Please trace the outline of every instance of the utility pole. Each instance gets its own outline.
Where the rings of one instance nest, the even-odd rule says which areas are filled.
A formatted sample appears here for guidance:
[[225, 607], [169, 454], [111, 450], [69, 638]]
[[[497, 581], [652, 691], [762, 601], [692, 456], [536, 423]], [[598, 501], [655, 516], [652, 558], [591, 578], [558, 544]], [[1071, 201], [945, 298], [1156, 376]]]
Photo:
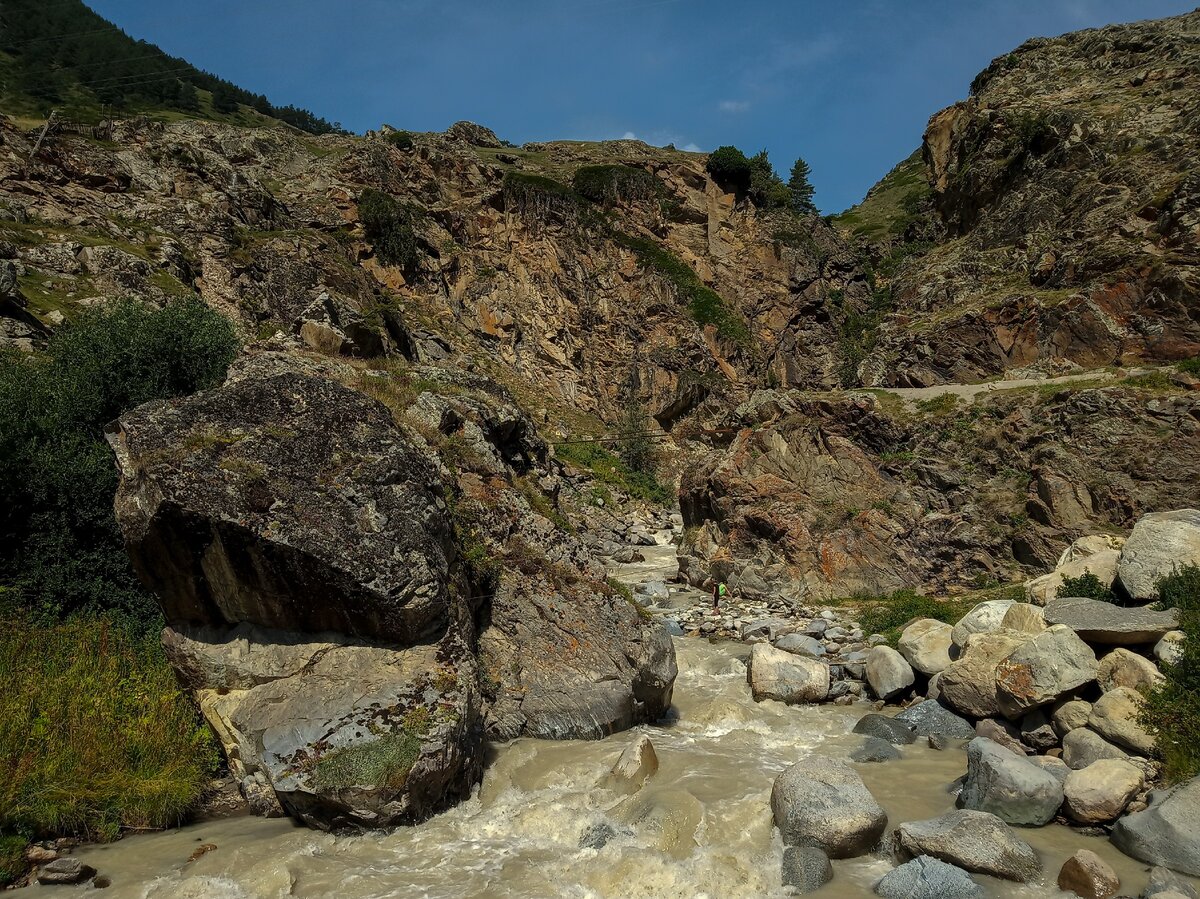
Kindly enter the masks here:
[[30, 161], [34, 158], [38, 152], [51, 127], [55, 122], [57, 111], [52, 109], [49, 117], [30, 154]]

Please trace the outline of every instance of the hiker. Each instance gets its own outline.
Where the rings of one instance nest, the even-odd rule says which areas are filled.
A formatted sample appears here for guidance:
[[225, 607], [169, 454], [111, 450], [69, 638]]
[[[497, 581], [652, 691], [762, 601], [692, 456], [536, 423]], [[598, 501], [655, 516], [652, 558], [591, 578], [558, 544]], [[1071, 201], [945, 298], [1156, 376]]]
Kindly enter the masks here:
[[720, 601], [727, 596], [727, 588], [724, 582], [714, 582], [713, 591], [713, 610], [719, 610], [720, 606]]

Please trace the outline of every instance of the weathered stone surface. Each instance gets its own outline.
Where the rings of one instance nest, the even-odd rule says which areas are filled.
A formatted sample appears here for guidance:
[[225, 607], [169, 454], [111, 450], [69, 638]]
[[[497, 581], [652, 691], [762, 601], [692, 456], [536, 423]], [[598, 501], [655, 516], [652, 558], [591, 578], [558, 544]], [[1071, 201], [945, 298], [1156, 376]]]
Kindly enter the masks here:
[[952, 640], [955, 646], [964, 647], [967, 639], [972, 634], [993, 632], [1001, 628], [1004, 617], [1013, 604], [1013, 600], [989, 600], [978, 604], [967, 613], [952, 629]]
[[950, 657], [952, 626], [934, 619], [920, 619], [905, 628], [898, 642], [898, 651], [913, 669], [926, 675], [932, 675], [941, 671], [951, 663]]
[[1114, 870], [1102, 859], [1091, 850], [1081, 849], [1068, 859], [1061, 868], [1057, 880], [1058, 887], [1065, 891], [1074, 893], [1086, 899], [1110, 899], [1116, 895], [1120, 887], [1120, 882]]
[[1194, 887], [1188, 883], [1179, 875], [1167, 868], [1155, 865], [1151, 870], [1147, 885], [1140, 895], [1140, 899], [1148, 899], [1166, 893], [1173, 893], [1172, 899], [1179, 897], [1183, 899], [1198, 899], [1200, 895]]
[[249, 378], [178, 401], [149, 403], [125, 414], [109, 436], [123, 475], [115, 506], [135, 570], [158, 597], [168, 621], [215, 625], [253, 624], [292, 631], [333, 632], [410, 644], [437, 633], [449, 618], [448, 557], [454, 553], [443, 487], [433, 464], [396, 426], [384, 406], [326, 379], [297, 374]]
[[96, 869], [72, 857], [62, 857], [49, 862], [38, 869], [36, 879], [40, 885], [69, 885], [78, 884], [90, 879], [96, 875]]
[[992, 813], [1006, 823], [1025, 825], [1043, 825], [1053, 818], [1063, 800], [1063, 785], [1057, 778], [1016, 754], [985, 738], [977, 738], [969, 744], [967, 752], [968, 763], [967, 778], [958, 800], [963, 808]]
[[885, 700], [900, 694], [912, 686], [915, 681], [913, 669], [900, 653], [886, 645], [874, 646], [868, 653], [866, 661], [866, 678], [872, 689], [878, 697]]
[[917, 736], [926, 736], [937, 735], [956, 740], [969, 740], [974, 738], [976, 732], [970, 722], [947, 709], [937, 701], [926, 700], [900, 712], [895, 716], [896, 720], [912, 725]]
[[961, 656], [940, 673], [938, 685], [942, 700], [958, 713], [971, 718], [984, 718], [1000, 714], [1000, 707], [997, 692], [997, 665], [1030, 637], [1026, 634], [1004, 631], [973, 635], [963, 648]]
[[1064, 782], [1064, 810], [1073, 820], [1086, 824], [1100, 824], [1116, 819], [1142, 787], [1144, 782], [1143, 772], [1135, 764], [1119, 759], [1100, 759], [1083, 769], [1070, 771]]
[[1138, 720], [1139, 711], [1142, 704], [1141, 695], [1127, 687], [1117, 687], [1101, 696], [1093, 705], [1087, 726], [1117, 746], [1147, 757], [1153, 753], [1155, 745], [1154, 737], [1142, 727]]
[[1052, 702], [1095, 679], [1097, 668], [1096, 654], [1068, 626], [1056, 625], [1034, 636], [1003, 659], [997, 666], [997, 696], [1000, 709], [1009, 719], [1017, 719], [1029, 711]]
[[1075, 770], [1083, 769], [1101, 759], [1129, 759], [1128, 754], [1087, 727], [1082, 727], [1069, 731], [1063, 738], [1063, 759], [1069, 767]]
[[773, 644], [776, 648], [790, 653], [816, 659], [822, 659], [827, 654], [824, 645], [813, 637], [806, 634], [791, 633], [778, 638]]
[[[1056, 598], [1065, 578], [1076, 578], [1089, 574], [1095, 575], [1104, 587], [1111, 587], [1116, 580], [1120, 555], [1119, 548], [1107, 547], [1085, 555], [1075, 554], [1073, 558], [1057, 566], [1053, 572], [1027, 582], [1026, 591], [1032, 603], [1043, 606], [1051, 600]], [[1081, 541], [1094, 541], [1096, 537], [1085, 537], [1076, 542], [1063, 556], [1070, 554]]]
[[1038, 634], [1047, 628], [1043, 610], [1039, 607], [1030, 603], [1014, 603], [1005, 614], [1001, 624], [1003, 629], [1032, 634]]
[[1018, 755], [1026, 755], [1033, 750], [1022, 741], [1020, 731], [1013, 723], [1003, 719], [980, 719], [975, 726], [975, 732], [978, 736], [991, 741], [1009, 750]]
[[1034, 755], [1026, 758], [1030, 763], [1036, 765], [1048, 773], [1056, 777], [1060, 782], [1064, 782], [1072, 769], [1060, 758], [1047, 755]]
[[1145, 657], [1122, 647], [1109, 652], [1099, 660], [1096, 679], [1102, 690], [1107, 692], [1117, 687], [1126, 687], [1143, 693], [1157, 684], [1164, 678], [1154, 663]]
[[822, 850], [831, 858], [848, 858], [866, 853], [878, 842], [887, 824], [887, 816], [854, 770], [843, 762], [819, 757], [810, 757], [788, 768], [775, 779], [771, 800], [775, 823], [780, 829], [785, 846], [813, 846]]
[[1053, 726], [1060, 738], [1065, 736], [1069, 732], [1086, 726], [1091, 714], [1092, 708], [1091, 703], [1078, 699], [1073, 699], [1057, 704], [1054, 708], [1052, 719]]
[[1182, 509], [1174, 511], [1149, 513], [1137, 521], [1122, 550], [1119, 566], [1119, 578], [1122, 585], [1131, 597], [1138, 600], [1157, 599], [1157, 581], [1186, 564], [1200, 564], [1200, 509]]
[[893, 744], [902, 745], [910, 744], [915, 741], [917, 733], [915, 726], [906, 720], [877, 713], [872, 713], [864, 716], [856, 722], [852, 732], [873, 736]]
[[1123, 607], [1101, 601], [1083, 598], [1063, 598], [1052, 600], [1045, 608], [1046, 621], [1050, 624], [1068, 625], [1084, 640], [1093, 644], [1132, 645], [1156, 642], [1170, 631], [1178, 628], [1178, 614], [1176, 610], [1157, 610], [1147, 607]]
[[783, 651], [761, 642], [752, 648], [747, 670], [747, 677], [755, 700], [773, 699], [789, 703], [821, 702], [828, 696], [830, 683], [829, 666], [823, 662]]
[[810, 846], [786, 846], [783, 853], [782, 870], [782, 881], [784, 886], [793, 887], [801, 893], [814, 892], [833, 879], [834, 873], [829, 858], [821, 849]]
[[1052, 724], [1048, 712], [1049, 708], [1039, 708], [1028, 714], [1022, 720], [1019, 728], [1022, 742], [1035, 750], [1042, 751], [1050, 749], [1059, 744], [1059, 737]]
[[996, 816], [986, 812], [970, 810], [957, 810], [932, 819], [900, 824], [895, 831], [897, 847], [912, 856], [929, 855], [974, 873], [980, 873], [1020, 882], [1028, 882], [1040, 873], [1042, 865], [1035, 851], [1015, 834], [1013, 830]]
[[890, 761], [902, 758], [903, 753], [887, 740], [876, 736], [867, 736], [861, 745], [849, 754], [852, 761], [863, 763], [873, 763]]
[[621, 753], [610, 774], [610, 779], [620, 790], [634, 791], [638, 789], [658, 771], [659, 764], [656, 752], [650, 739], [645, 734], [641, 734], [628, 746]]
[[973, 899], [984, 896], [982, 887], [973, 881], [968, 872], [930, 856], [918, 856], [886, 874], [874, 887], [875, 892], [885, 899]]
[[1168, 664], [1177, 664], [1182, 657], [1182, 645], [1185, 639], [1184, 631], [1172, 630], [1167, 633], [1155, 644], [1153, 652], [1155, 656], [1160, 662]]
[[1170, 790], [1157, 790], [1151, 793], [1150, 804], [1146, 810], [1125, 816], [1118, 821], [1111, 832], [1111, 840], [1122, 852], [1142, 861], [1193, 876], [1200, 876], [1200, 776], [1182, 783]]

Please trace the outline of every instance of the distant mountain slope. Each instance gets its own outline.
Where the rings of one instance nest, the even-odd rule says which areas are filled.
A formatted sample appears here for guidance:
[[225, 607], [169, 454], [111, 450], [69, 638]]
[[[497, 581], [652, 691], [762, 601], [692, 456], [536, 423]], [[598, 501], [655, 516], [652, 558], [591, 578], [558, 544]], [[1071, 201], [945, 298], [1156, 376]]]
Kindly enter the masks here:
[[264, 96], [252, 93], [167, 54], [149, 42], [134, 39], [77, 0], [7, 0], [0, 8], [0, 107], [5, 111], [43, 116], [56, 107], [78, 119], [98, 119], [107, 107], [119, 112], [171, 112], [194, 117], [261, 123], [259, 116], [275, 119], [317, 135], [341, 130], [340, 126], [294, 106], [275, 106]]

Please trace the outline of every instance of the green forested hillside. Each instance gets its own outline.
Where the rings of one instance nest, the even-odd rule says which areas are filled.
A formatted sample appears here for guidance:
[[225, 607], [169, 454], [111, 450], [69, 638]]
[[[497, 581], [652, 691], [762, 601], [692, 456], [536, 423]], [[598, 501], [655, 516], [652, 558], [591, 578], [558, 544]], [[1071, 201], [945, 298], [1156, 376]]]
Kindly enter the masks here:
[[88, 8], [81, 0], [6, 0], [0, 7], [0, 106], [5, 112], [43, 117], [54, 107], [79, 120], [98, 120], [108, 108], [120, 112], [164, 112], [232, 120], [267, 116], [316, 134], [342, 130], [338, 126], [295, 106], [275, 106], [264, 96], [250, 92], [169, 55], [146, 41], [136, 40]]

